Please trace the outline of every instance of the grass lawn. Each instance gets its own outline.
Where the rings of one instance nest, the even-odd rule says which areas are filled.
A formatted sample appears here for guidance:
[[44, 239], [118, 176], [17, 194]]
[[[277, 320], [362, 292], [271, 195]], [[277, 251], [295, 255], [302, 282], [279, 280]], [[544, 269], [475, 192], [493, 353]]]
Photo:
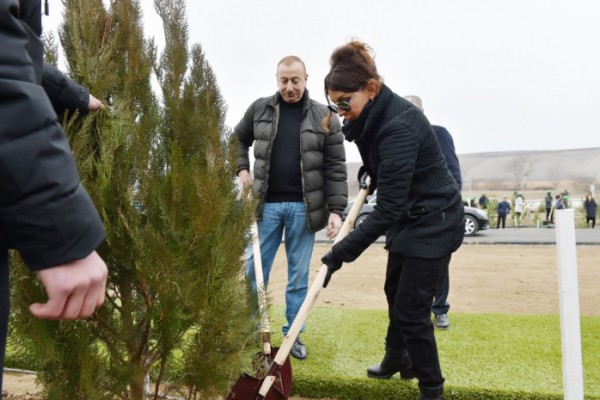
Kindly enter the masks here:
[[[442, 369], [446, 380], [446, 399], [563, 399], [563, 386], [559, 316], [551, 315], [461, 314], [450, 313], [452, 327], [446, 331], [436, 331]], [[309, 315], [306, 333], [302, 335], [310, 356], [304, 361], [293, 360], [293, 393], [304, 397], [346, 399], [414, 399], [418, 393], [416, 380], [402, 381], [396, 376], [388, 381], [366, 379], [366, 367], [380, 362], [384, 348], [384, 337], [387, 325], [387, 312], [379, 310], [362, 310], [327, 308], [314, 308]], [[600, 399], [600, 317], [582, 317], [581, 322], [585, 399]], [[278, 333], [283, 321], [283, 307], [272, 306], [272, 331]], [[273, 344], [278, 345], [283, 337], [274, 333]]]

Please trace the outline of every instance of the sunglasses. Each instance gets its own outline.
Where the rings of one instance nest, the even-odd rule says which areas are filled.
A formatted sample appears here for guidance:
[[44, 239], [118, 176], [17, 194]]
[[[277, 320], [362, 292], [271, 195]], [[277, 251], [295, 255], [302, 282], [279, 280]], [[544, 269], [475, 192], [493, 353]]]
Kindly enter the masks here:
[[351, 103], [354, 98], [364, 87], [364, 84], [360, 89], [353, 94], [348, 100], [344, 100], [336, 103], [331, 103], [328, 96], [327, 91], [325, 91], [325, 95], [327, 102], [327, 106], [330, 111], [337, 114], [340, 110], [346, 112], [350, 112], [352, 108]]

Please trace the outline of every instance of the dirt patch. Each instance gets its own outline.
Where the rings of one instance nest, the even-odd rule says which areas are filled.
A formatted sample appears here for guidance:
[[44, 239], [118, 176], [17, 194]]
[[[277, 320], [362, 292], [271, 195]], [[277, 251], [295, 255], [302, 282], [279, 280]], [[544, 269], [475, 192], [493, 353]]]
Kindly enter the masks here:
[[[480, 313], [559, 314], [559, 302], [555, 246], [489, 245], [464, 245], [453, 255], [450, 267], [450, 296], [451, 312]], [[388, 309], [383, 291], [387, 254], [382, 245], [373, 245], [354, 262], [346, 265], [334, 275], [329, 286], [320, 292], [315, 307], [334, 307], [364, 309]], [[594, 304], [600, 280], [600, 269], [596, 263], [600, 258], [600, 246], [578, 246], [577, 253], [581, 315], [600, 316], [600, 311]], [[34, 384], [35, 376], [5, 373], [3, 399], [18, 400], [34, 400], [38, 390]], [[269, 291], [274, 304], [283, 304], [287, 274], [285, 254], [282, 246], [277, 255], [270, 278]], [[311, 267], [311, 282], [321, 266], [320, 259], [331, 246], [327, 244], [316, 244]], [[298, 397], [291, 397], [295, 400], [303, 400]]]
[[[552, 245], [464, 245], [453, 255], [450, 265], [450, 288], [449, 301], [452, 312], [483, 313], [559, 314], [556, 247]], [[383, 291], [387, 253], [382, 245], [372, 245], [354, 262], [346, 265], [334, 275], [328, 287], [320, 292], [315, 307], [325, 306], [370, 309], [388, 309]], [[598, 316], [600, 312], [595, 303], [597, 288], [600, 284], [600, 269], [597, 264], [600, 257], [600, 246], [578, 246], [577, 253], [581, 315]], [[274, 304], [283, 304], [287, 275], [285, 254], [282, 247], [277, 255], [270, 280], [269, 289]], [[320, 259], [331, 246], [324, 244], [317, 244], [312, 258], [311, 281], [321, 266]]]

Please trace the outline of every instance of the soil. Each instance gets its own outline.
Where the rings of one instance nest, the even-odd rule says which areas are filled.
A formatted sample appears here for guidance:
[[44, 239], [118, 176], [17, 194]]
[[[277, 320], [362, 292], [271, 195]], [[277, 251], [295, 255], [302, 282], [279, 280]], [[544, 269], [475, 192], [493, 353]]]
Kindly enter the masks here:
[[[450, 267], [450, 296], [451, 312], [474, 313], [559, 314], [559, 307], [556, 247], [549, 245], [470, 245], [464, 245], [453, 255]], [[320, 291], [315, 307], [335, 307], [359, 309], [386, 309], [387, 305], [383, 291], [387, 254], [382, 245], [373, 245], [354, 262], [346, 265], [334, 275], [328, 287]], [[581, 315], [600, 316], [600, 311], [594, 301], [600, 281], [600, 268], [597, 264], [600, 257], [600, 246], [578, 246], [577, 253]], [[3, 399], [20, 400], [35, 400], [36, 389], [33, 375], [5, 373]], [[274, 304], [283, 304], [287, 277], [285, 253], [282, 246], [277, 255], [270, 278], [269, 290]], [[312, 259], [311, 280], [321, 267], [320, 258], [330, 248], [330, 244], [316, 244]], [[298, 397], [291, 397], [295, 400], [303, 400]]]

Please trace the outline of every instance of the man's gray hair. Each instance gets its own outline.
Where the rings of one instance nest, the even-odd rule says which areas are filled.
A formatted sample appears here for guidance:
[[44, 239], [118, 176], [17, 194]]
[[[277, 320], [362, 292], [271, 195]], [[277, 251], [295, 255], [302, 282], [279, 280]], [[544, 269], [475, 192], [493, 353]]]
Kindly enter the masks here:
[[303, 67], [305, 72], [306, 72], [306, 68], [305, 64], [302, 59], [298, 57], [293, 55], [289, 55], [281, 59], [277, 65], [277, 69], [282, 64], [288, 66], [296, 62], [299, 62]]
[[420, 97], [416, 95], [407, 95], [403, 97], [421, 110], [423, 110], [422, 101]]

